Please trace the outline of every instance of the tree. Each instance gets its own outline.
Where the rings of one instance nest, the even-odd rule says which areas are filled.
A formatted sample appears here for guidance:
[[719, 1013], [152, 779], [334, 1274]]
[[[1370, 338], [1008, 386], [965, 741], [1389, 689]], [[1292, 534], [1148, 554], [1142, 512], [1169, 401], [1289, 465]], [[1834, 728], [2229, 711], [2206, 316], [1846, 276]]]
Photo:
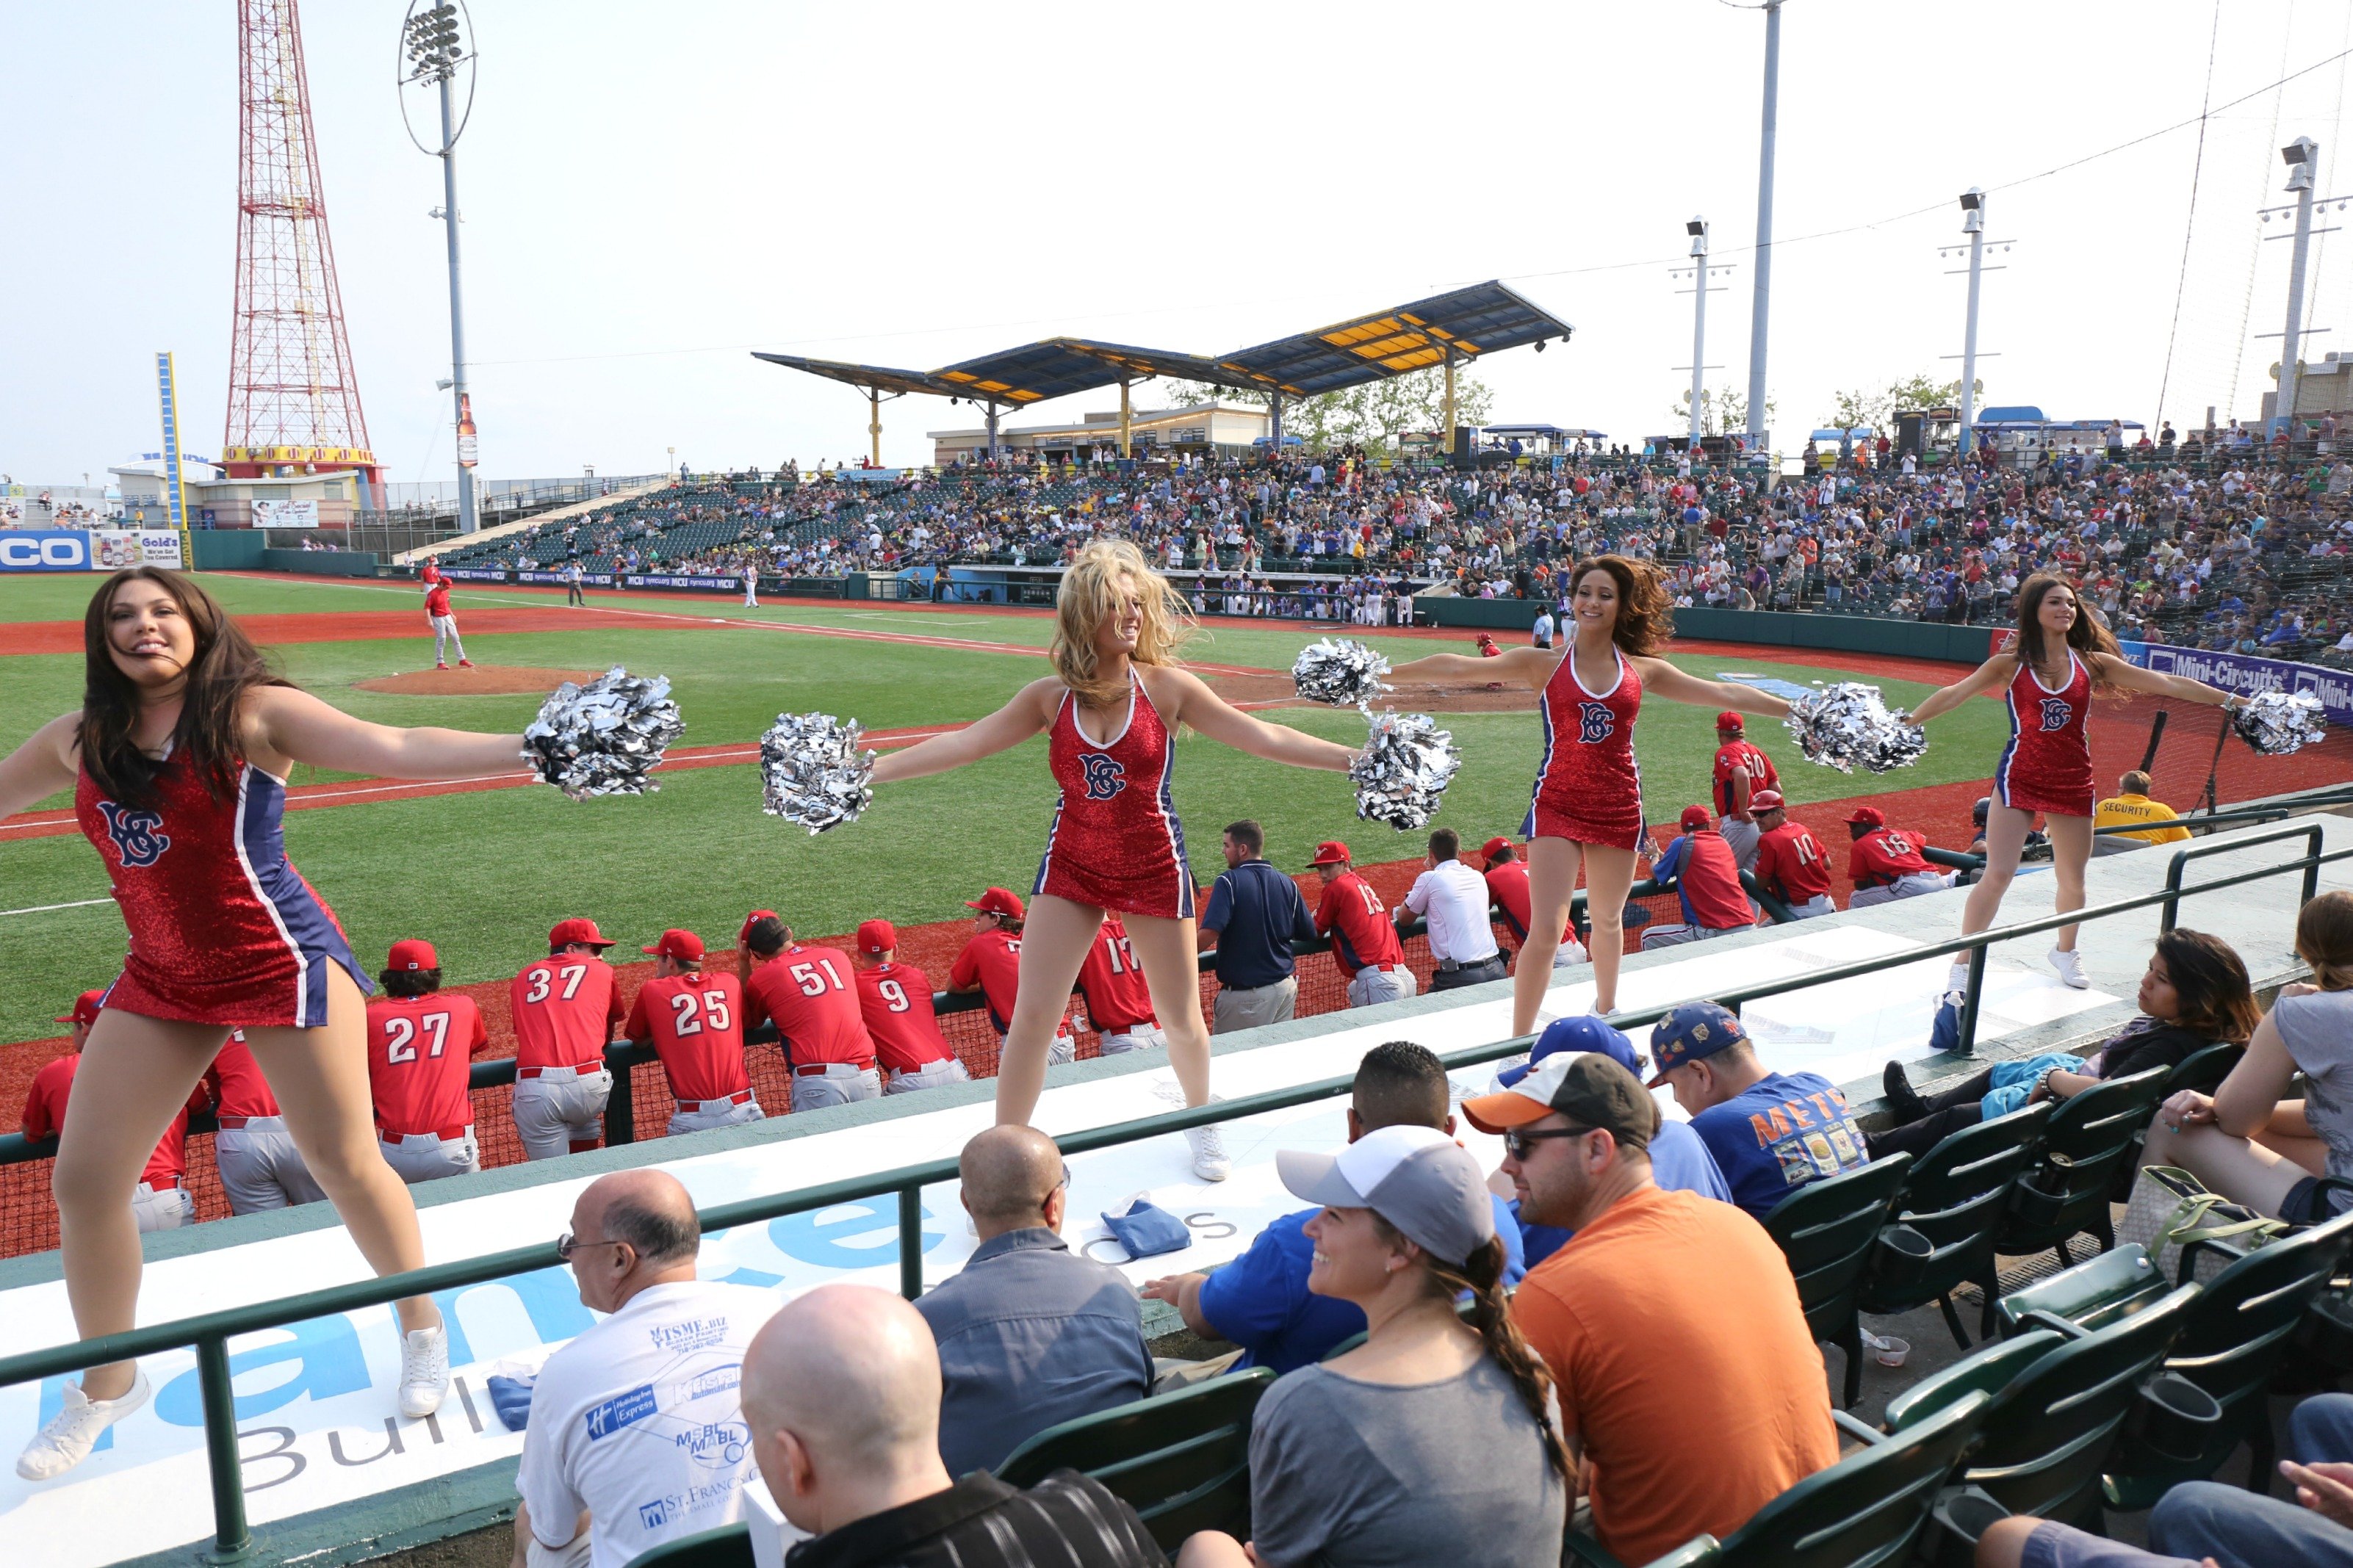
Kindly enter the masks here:
[[[1704, 436], [1721, 436], [1746, 430], [1747, 407], [1745, 393], [1726, 389], [1704, 388], [1701, 395], [1701, 433]], [[1669, 412], [1677, 433], [1689, 431], [1691, 416], [1690, 395], [1686, 389]], [[1778, 411], [1778, 404], [1768, 395], [1765, 406], [1766, 425], [1769, 428]]]
[[[1958, 405], [1962, 392], [1958, 377], [1941, 383], [1925, 371], [1892, 383], [1883, 392], [1844, 391], [1836, 395], [1834, 410], [1821, 424], [1841, 428], [1887, 428], [1898, 412]], [[1974, 396], [1978, 406], [1983, 405], [1984, 384], [1980, 377], [1974, 384]]]
[[[1300, 438], [1311, 451], [1356, 443], [1378, 455], [1395, 455], [1398, 437], [1407, 431], [1439, 430], [1443, 423], [1444, 388], [1442, 369], [1433, 368], [1301, 399], [1285, 397], [1282, 408], [1284, 434]], [[1163, 384], [1166, 395], [1176, 405], [1217, 401], [1238, 406], [1266, 408], [1271, 395], [1263, 390], [1240, 390], [1171, 379]], [[1474, 426], [1485, 423], [1493, 408], [1493, 391], [1475, 376], [1457, 370], [1455, 423]]]

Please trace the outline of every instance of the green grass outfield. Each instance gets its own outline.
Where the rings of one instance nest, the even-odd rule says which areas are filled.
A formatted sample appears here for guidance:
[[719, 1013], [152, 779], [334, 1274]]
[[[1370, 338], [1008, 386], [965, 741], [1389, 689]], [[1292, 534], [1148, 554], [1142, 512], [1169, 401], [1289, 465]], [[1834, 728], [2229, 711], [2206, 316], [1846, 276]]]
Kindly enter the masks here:
[[[804, 931], [841, 931], [875, 914], [912, 923], [962, 917], [964, 901], [989, 884], [1029, 887], [1054, 800], [1041, 739], [964, 772], [886, 788], [861, 822], [814, 839], [759, 813], [757, 773], [750, 764], [675, 773], [654, 796], [573, 804], [544, 789], [506, 789], [288, 813], [289, 853], [335, 908], [364, 963], [375, 968], [390, 941], [417, 934], [437, 942], [453, 984], [502, 978], [535, 954], [554, 919], [586, 913], [630, 944], [681, 924], [724, 946], [747, 908], [776, 907]], [[753, 742], [779, 710], [823, 709], [881, 729], [976, 719], [1045, 668], [1039, 660], [997, 654], [691, 624], [700, 605], [664, 595], [594, 596], [681, 616], [675, 626], [619, 620], [610, 630], [481, 636], [467, 645], [478, 663], [587, 668], [612, 663], [670, 676], [693, 746]], [[1219, 868], [1219, 827], [1241, 816], [1263, 821], [1276, 864], [1296, 868], [1321, 838], [1345, 837], [1365, 862], [1418, 855], [1420, 838], [1356, 820], [1345, 778], [1263, 763], [1188, 733], [1181, 740], [1175, 790], [1196, 874], [1205, 882]], [[123, 936], [118, 914], [108, 905], [0, 917], [0, 1041], [51, 1037], [65, 1000], [112, 977]], [[423, 638], [287, 645], [276, 650], [289, 676], [344, 710], [380, 721], [518, 730], [538, 707], [530, 696], [406, 697], [354, 690], [353, 682], [424, 665], [430, 644]], [[1461, 713], [1447, 719], [1466, 760], [1439, 820], [1473, 841], [1518, 827], [1539, 750], [1539, 727], [1529, 713]], [[1653, 821], [1707, 796], [1713, 711], [1658, 701], [1645, 711], [1637, 744]], [[70, 835], [0, 843], [0, 910], [105, 897], [106, 877], [86, 843]], [[1043, 647], [1051, 626], [1042, 616], [953, 615], [785, 604], [748, 613], [759, 618]], [[42, 654], [1, 659], [0, 747], [79, 700], [79, 656]], [[412, 605], [415, 592], [211, 576], [206, 582], [236, 612], [378, 611]], [[1904, 789], [1979, 777], [2007, 731], [2000, 706], [1982, 702], [1941, 722], [1934, 750], [1899, 780]], [[1191, 650], [1205, 661], [1286, 668], [1310, 633], [1210, 627]], [[87, 600], [91, 579], [0, 579], [0, 620], [70, 619]], [[1777, 725], [1753, 735], [1781, 767], [1788, 794], [1799, 802], [1869, 793], [1874, 781], [1805, 765]], [[1735, 668], [1807, 682], [1824, 670], [1743, 656], [1676, 656], [1675, 663], [1703, 676]], [[1348, 711], [1282, 709], [1268, 718], [1347, 743], [1362, 739], [1362, 720]], [[456, 605], [538, 604], [531, 595], [459, 590]], [[1884, 680], [1891, 702], [1916, 702], [1928, 687]], [[1398, 638], [1399, 657], [1431, 651], [1429, 642]]]

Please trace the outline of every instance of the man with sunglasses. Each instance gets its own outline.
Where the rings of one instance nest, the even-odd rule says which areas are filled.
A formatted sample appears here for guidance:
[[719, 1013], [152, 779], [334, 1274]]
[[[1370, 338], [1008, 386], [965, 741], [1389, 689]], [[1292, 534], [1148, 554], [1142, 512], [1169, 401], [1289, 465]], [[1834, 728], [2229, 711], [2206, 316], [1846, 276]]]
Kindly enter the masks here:
[[754, 1475], [749, 1433], [739, 1408], [740, 1369], [751, 1340], [778, 1305], [768, 1292], [698, 1280], [699, 1223], [691, 1197], [675, 1177], [650, 1167], [604, 1174], [582, 1190], [557, 1250], [572, 1269], [582, 1303], [603, 1318], [550, 1357], [535, 1381], [519, 1473], [513, 1568], [619, 1568], [655, 1548], [743, 1518], [743, 1485]]
[[[1839, 1458], [1826, 1379], [1786, 1260], [1761, 1226], [1732, 1205], [1656, 1185], [1649, 1153], [1662, 1114], [1636, 1075], [1604, 1053], [1563, 1051], [1546, 1058], [1509, 1090], [1461, 1102], [1471, 1124], [1507, 1141], [1503, 1173], [1512, 1180], [1525, 1220], [1574, 1230], [1572, 1240], [1526, 1275], [1513, 1300], [1513, 1319], [1555, 1376], [1563, 1431], [1576, 1457], [1592, 1459], [1591, 1533], [1621, 1562], [1651, 1562], [1703, 1531], [1723, 1538], [1774, 1497]], [[1693, 1434], [1738, 1434], [1694, 1463]]]

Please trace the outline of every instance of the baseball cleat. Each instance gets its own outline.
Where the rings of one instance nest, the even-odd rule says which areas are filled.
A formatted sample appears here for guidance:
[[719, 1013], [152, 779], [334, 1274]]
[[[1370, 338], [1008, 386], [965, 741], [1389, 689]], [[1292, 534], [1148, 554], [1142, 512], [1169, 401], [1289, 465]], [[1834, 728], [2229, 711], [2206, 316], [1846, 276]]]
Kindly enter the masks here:
[[124, 1395], [112, 1400], [90, 1400], [76, 1381], [63, 1384], [63, 1407], [38, 1433], [19, 1457], [15, 1468], [21, 1479], [40, 1481], [61, 1475], [86, 1458], [105, 1429], [142, 1406], [150, 1397], [151, 1388], [142, 1371], [135, 1373], [133, 1384]]
[[1191, 1151], [1193, 1169], [1198, 1178], [1208, 1182], [1224, 1182], [1230, 1174], [1230, 1161], [1224, 1148], [1219, 1126], [1210, 1125], [1187, 1129], [1185, 1135]]
[[2073, 989], [2089, 989], [2090, 983], [2078, 952], [2073, 950], [2053, 949], [2048, 955], [2049, 961], [2063, 984]]
[[474, 667], [471, 660], [461, 657], [459, 664], [460, 668], [472, 668]]
[[449, 1383], [447, 1329], [443, 1327], [408, 1331], [404, 1337], [399, 1401], [402, 1415], [415, 1420], [436, 1413], [447, 1395]]
[[446, 661], [437, 660], [435, 668], [438, 670], [447, 670], [449, 667]]

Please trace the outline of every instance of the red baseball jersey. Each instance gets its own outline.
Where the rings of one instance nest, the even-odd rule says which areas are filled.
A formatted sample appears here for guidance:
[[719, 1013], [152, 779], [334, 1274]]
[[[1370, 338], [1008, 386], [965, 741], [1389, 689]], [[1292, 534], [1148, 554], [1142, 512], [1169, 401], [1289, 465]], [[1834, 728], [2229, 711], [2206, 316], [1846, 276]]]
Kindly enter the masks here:
[[452, 614], [449, 597], [449, 590], [447, 583], [437, 579], [427, 590], [425, 598], [425, 605], [429, 616], [448, 616]]
[[744, 1009], [738, 980], [729, 975], [691, 972], [648, 980], [638, 992], [623, 1033], [632, 1041], [650, 1041], [664, 1068], [675, 1098], [693, 1101], [724, 1099], [750, 1089], [743, 1040]]
[[1031, 896], [1051, 895], [1107, 911], [1187, 919], [1195, 914], [1195, 890], [1171, 791], [1176, 743], [1141, 681], [1131, 672], [1127, 718], [1107, 742], [1100, 744], [1081, 728], [1077, 698], [1067, 690], [1050, 731], [1049, 760], [1060, 794]]
[[[1000, 1037], [1008, 1033], [1017, 1000], [1021, 939], [1009, 931], [999, 929], [974, 935], [960, 952], [951, 968], [950, 985], [964, 992], [979, 986], [990, 1022]], [[1068, 1033], [1066, 1024], [1058, 1026], [1058, 1034]]]
[[1744, 740], [1735, 740], [1719, 746], [1714, 762], [1714, 790], [1716, 811], [1720, 816], [1733, 814], [1736, 808], [1733, 784], [1736, 776], [1746, 776], [1750, 793], [1762, 789], [1778, 788], [1778, 773], [1772, 762], [1761, 750]]
[[208, 1100], [217, 1117], [277, 1117], [282, 1112], [240, 1032], [233, 1034], [206, 1073], [200, 1092]]
[[1359, 970], [1369, 967], [1385, 968], [1404, 963], [1403, 949], [1386, 905], [1366, 881], [1352, 871], [1332, 880], [1324, 889], [1313, 916], [1315, 931], [1334, 941], [1334, 958], [1344, 981], [1352, 980]]
[[892, 963], [854, 972], [861, 1016], [880, 1062], [892, 1073], [913, 1071], [953, 1056], [938, 1025], [928, 975], [919, 967], [902, 963]]
[[520, 1067], [601, 1068], [604, 1047], [627, 1015], [619, 998], [617, 972], [600, 959], [578, 953], [564, 953], [533, 962], [519, 973], [511, 985], [511, 1013], [518, 1044], [517, 1059]]
[[[62, 1129], [72, 1080], [80, 1058], [77, 1053], [52, 1060], [35, 1073], [21, 1118], [21, 1129], [26, 1138], [38, 1140], [55, 1137]], [[189, 1111], [203, 1109], [204, 1090], [200, 1086], [189, 1105], [181, 1109], [151, 1156], [139, 1179], [157, 1189], [179, 1184], [185, 1173], [185, 1142]]]
[[1904, 876], [1933, 870], [1919, 852], [1926, 842], [1925, 835], [1912, 830], [1890, 827], [1873, 830], [1852, 843], [1847, 872], [1855, 888], [1888, 886]]
[[746, 1027], [754, 1027], [763, 1020], [773, 1020], [794, 1067], [829, 1062], [866, 1067], [876, 1059], [876, 1047], [865, 1023], [851, 962], [841, 950], [797, 942], [754, 969], [750, 978]]
[[1122, 1034], [1133, 1029], [1158, 1027], [1149, 994], [1123, 921], [1114, 915], [1105, 918], [1084, 961], [1077, 982], [1097, 1031]]
[[1619, 677], [1608, 689], [1597, 692], [1586, 687], [1577, 671], [1573, 651], [1564, 656], [1540, 695], [1545, 746], [1529, 815], [1521, 830], [1524, 837], [1552, 837], [1632, 850], [1640, 847], [1645, 830], [1633, 734], [1643, 692], [1639, 674], [1623, 653], [1612, 647]]
[[1506, 923], [1520, 942], [1525, 942], [1527, 937], [1532, 906], [1528, 870], [1525, 862], [1515, 859], [1485, 870], [1484, 878], [1492, 901], [1503, 910]]
[[[1739, 870], [1733, 847], [1713, 830], [1701, 829], [1682, 836], [1671, 843], [1662, 858], [1672, 858], [1672, 870], [1685, 922], [1717, 931], [1743, 928], [1755, 922], [1756, 913], [1739, 880]], [[1672, 846], [1682, 845], [1679, 855]]]
[[2061, 689], [2047, 688], [2022, 656], [2006, 693], [2013, 733], [1998, 763], [1994, 783], [1996, 799], [2015, 809], [2087, 817], [2093, 815], [2096, 793], [2085, 727], [2094, 687], [2087, 666], [2069, 648], [2070, 677]]
[[433, 993], [413, 997], [375, 999], [367, 1008], [368, 1064], [375, 1122], [384, 1131], [396, 1135], [433, 1132], [449, 1135], [475, 1121], [468, 1089], [471, 1058], [488, 1047], [487, 1031], [474, 1001], [464, 994]]
[[1829, 858], [1821, 844], [1799, 823], [1786, 820], [1780, 826], [1761, 835], [1753, 872], [1760, 887], [1792, 905], [1801, 904], [1819, 895], [1827, 895], [1830, 885]]

